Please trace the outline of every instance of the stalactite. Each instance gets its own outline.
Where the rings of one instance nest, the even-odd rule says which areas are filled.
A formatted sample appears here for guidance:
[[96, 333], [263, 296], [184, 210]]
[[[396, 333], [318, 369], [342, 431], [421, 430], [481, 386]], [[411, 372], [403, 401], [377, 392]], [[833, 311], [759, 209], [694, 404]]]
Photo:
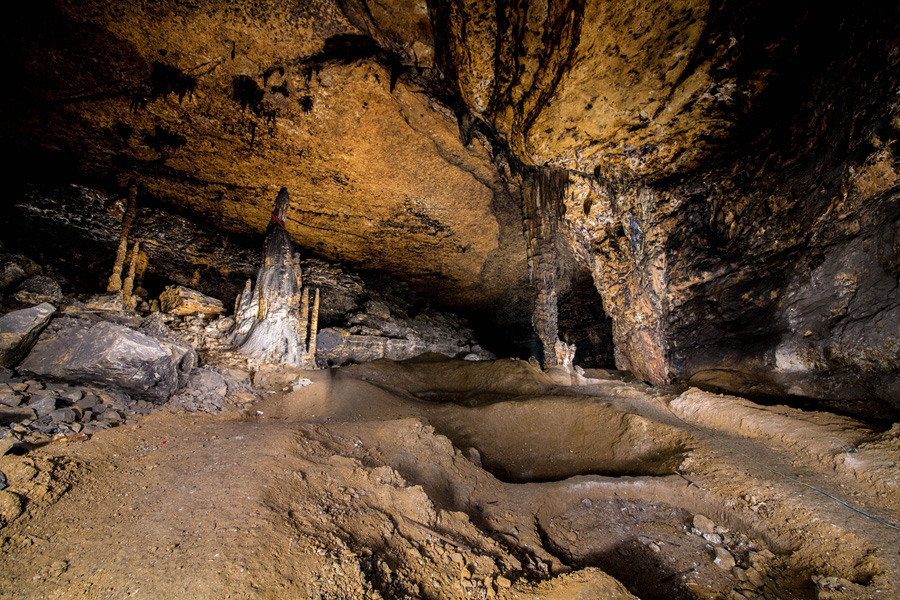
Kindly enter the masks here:
[[309, 345], [307, 353], [307, 359], [310, 367], [315, 367], [316, 339], [317, 339], [318, 321], [320, 298], [320, 289], [316, 288], [310, 323], [310, 330]]
[[133, 310], [137, 304], [137, 299], [133, 294], [134, 282], [140, 248], [140, 243], [136, 242], [132, 248], [128, 271], [125, 279], [122, 285], [122, 290], [124, 307], [129, 310]]
[[122, 283], [121, 276], [127, 251], [128, 243], [128, 237], [135, 215], [137, 207], [137, 190], [136, 186], [132, 186], [129, 190], [129, 195], [125, 213], [123, 217], [120, 239], [117, 251], [112, 273], [108, 281], [107, 291], [111, 292], [115, 292], [122, 289]]
[[300, 340], [302, 345], [306, 346], [308, 338], [309, 310], [309, 288], [304, 288], [302, 292], [300, 315], [300, 324], [302, 328], [300, 332]]
[[567, 170], [544, 168], [527, 175], [523, 186], [524, 230], [527, 246], [529, 276], [535, 287], [535, 302], [533, 316], [533, 324], [543, 347], [544, 366], [557, 365], [558, 316], [556, 284], [558, 255], [555, 244], [563, 206], [563, 198], [569, 180]]

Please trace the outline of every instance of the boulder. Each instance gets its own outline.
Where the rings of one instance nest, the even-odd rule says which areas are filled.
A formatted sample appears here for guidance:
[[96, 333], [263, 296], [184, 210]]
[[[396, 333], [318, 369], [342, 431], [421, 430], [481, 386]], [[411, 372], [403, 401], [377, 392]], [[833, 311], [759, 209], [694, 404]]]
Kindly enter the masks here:
[[41, 332], [50, 320], [56, 308], [50, 304], [44, 303], [33, 307], [9, 313], [0, 318], [0, 364], [4, 367], [11, 367], [18, 363], [32, 347]]
[[225, 312], [222, 301], [192, 289], [177, 285], [167, 287], [159, 297], [161, 310], [170, 314], [181, 316], [199, 313], [205, 316], [217, 316]]
[[96, 311], [124, 311], [124, 303], [123, 296], [121, 291], [111, 293], [94, 295], [88, 298], [84, 303], [87, 310]]
[[48, 277], [40, 275], [36, 275], [25, 280], [17, 287], [17, 290], [13, 297], [20, 302], [28, 304], [34, 304], [60, 301], [63, 296], [62, 291], [58, 283], [54, 280]]
[[20, 282], [26, 278], [26, 274], [22, 267], [17, 262], [11, 261], [3, 261], [0, 265], [0, 290]]
[[94, 322], [81, 319], [60, 318], [46, 329], [31, 352], [19, 365], [19, 372], [77, 383], [104, 384], [116, 387], [131, 395], [155, 403], [163, 403], [183, 384], [196, 361], [193, 350], [170, 341], [159, 340], [121, 325], [107, 322]]

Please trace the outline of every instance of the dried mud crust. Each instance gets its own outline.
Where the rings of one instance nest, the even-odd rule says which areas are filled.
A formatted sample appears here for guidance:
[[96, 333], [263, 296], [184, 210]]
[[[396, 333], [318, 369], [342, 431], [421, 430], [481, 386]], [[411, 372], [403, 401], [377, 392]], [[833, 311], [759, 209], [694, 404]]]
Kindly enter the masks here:
[[[763, 443], [784, 435], [742, 435], [680, 420], [665, 407], [672, 399], [641, 386], [611, 380], [575, 388], [560, 388], [534, 374], [521, 397], [508, 389], [481, 408], [418, 400], [411, 392], [429, 391], [411, 378], [402, 382], [406, 389], [386, 386], [395, 372], [409, 367], [386, 362], [355, 369], [309, 372], [262, 369], [253, 376], [254, 389], [269, 392], [248, 410], [215, 416], [158, 410], [134, 424], [99, 433], [87, 443], [50, 444], [24, 457], [1, 457], [60, 466], [50, 479], [77, 483], [56, 502], [35, 502], [1, 531], [0, 598], [151, 598], [633, 598], [892, 598], [898, 591], [897, 533], [764, 469], [746, 456], [838, 493], [884, 516], [895, 515], [899, 499], [885, 492], [898, 470], [886, 461], [897, 437], [863, 435], [857, 454], [877, 467], [882, 487], [873, 486], [862, 462], [849, 472], [840, 460], [796, 451], [797, 435], [785, 446]], [[492, 441], [496, 460], [517, 449], [511, 440], [550, 426], [555, 413], [536, 410], [548, 399], [581, 415], [585, 428], [617, 411], [633, 415], [678, 439], [682, 452], [670, 475], [569, 476], [563, 467], [557, 480], [506, 484], [481, 467], [487, 440]], [[505, 368], [502, 361], [469, 369], [453, 363], [414, 368], [441, 393], [447, 392], [446, 374], [462, 368], [466, 386], [475, 391]], [[556, 443], [580, 453], [590, 436], [571, 436]], [[613, 445], [631, 446], [635, 440], [600, 428]], [[530, 376], [519, 364], [512, 364], [509, 381]], [[466, 437], [476, 426], [490, 429], [491, 436]], [[596, 414], [582, 409], [593, 402], [604, 409]], [[740, 453], [706, 436], [711, 432]], [[292, 385], [304, 377], [311, 385]]]

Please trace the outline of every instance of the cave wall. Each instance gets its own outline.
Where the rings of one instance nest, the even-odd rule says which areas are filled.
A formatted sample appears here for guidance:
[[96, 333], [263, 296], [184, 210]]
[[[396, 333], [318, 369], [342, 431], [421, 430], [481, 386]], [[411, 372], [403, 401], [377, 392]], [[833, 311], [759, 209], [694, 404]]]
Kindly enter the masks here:
[[606, 304], [616, 323], [618, 362], [652, 381], [688, 380], [747, 393], [789, 394], [825, 398], [870, 396], [899, 403], [900, 320], [898, 316], [898, 174], [897, 138], [900, 124], [897, 99], [898, 45], [883, 22], [836, 18], [805, 23], [792, 60], [758, 102], [758, 107], [736, 124], [732, 149], [703, 168], [670, 180], [624, 185], [620, 182], [592, 182], [584, 196], [591, 209], [570, 212], [581, 228], [594, 265], [595, 280], [605, 297], [625, 300]]
[[504, 134], [519, 157], [532, 164], [564, 167], [572, 173], [565, 218], [575, 258], [589, 265], [613, 324], [617, 365], [655, 384], [681, 380], [750, 393], [827, 397], [868, 397], [898, 402], [900, 321], [897, 317], [898, 148], [898, 7], [865, 1], [849, 13], [826, 11], [814, 4], [680, 2], [527, 4], [434, 2], [447, 24], [435, 33], [450, 73], [470, 111]]
[[[900, 6], [864, 0], [845, 11], [827, 10], [813, 2], [679, 0], [531, 2], [484, 0], [382, 3], [368, 0], [317, 0], [299, 5], [278, 0], [133, 3], [41, 0], [18, 12], [11, 28], [15, 73], [1, 106], [9, 117], [0, 130], [4, 145], [15, 150], [20, 180], [39, 180], [50, 165], [66, 182], [84, 180], [120, 193], [130, 184], [172, 211], [226, 231], [259, 236], [269, 219], [269, 200], [284, 185], [296, 200], [285, 222], [296, 245], [317, 257], [393, 274], [432, 298], [476, 314], [492, 314], [489, 325], [527, 345], [532, 311], [522, 224], [522, 185], [538, 169], [564, 169], [570, 178], [559, 228], [557, 288], [561, 337], [587, 340], [611, 329], [617, 365], [654, 384], [680, 380], [747, 393], [900, 400], [898, 393], [898, 133], [900, 129]], [[584, 275], [589, 273], [600, 300], [585, 291]], [[600, 342], [587, 352], [600, 357], [609, 345]]]

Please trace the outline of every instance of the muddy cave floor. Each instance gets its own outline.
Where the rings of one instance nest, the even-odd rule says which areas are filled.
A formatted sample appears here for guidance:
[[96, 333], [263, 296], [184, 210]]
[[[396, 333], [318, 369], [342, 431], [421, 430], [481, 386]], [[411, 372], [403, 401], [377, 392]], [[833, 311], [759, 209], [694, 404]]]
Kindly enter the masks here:
[[[308, 371], [265, 367], [251, 374], [253, 395], [244, 394], [231, 410], [217, 415], [160, 409], [126, 426], [99, 432], [86, 442], [55, 441], [26, 453], [0, 456], [0, 468], [28, 499], [24, 514], [0, 532], [0, 598], [557, 598], [893, 598], [900, 597], [900, 531], [866, 517], [766, 467], [816, 487], [891, 522], [900, 521], [900, 425], [877, 433], [846, 417], [774, 407], [693, 390], [676, 395], [593, 370], [593, 383], [545, 373], [521, 360], [470, 362], [425, 357], [400, 363], [382, 361], [330, 370]], [[224, 356], [208, 358], [211, 364], [242, 372]]]

